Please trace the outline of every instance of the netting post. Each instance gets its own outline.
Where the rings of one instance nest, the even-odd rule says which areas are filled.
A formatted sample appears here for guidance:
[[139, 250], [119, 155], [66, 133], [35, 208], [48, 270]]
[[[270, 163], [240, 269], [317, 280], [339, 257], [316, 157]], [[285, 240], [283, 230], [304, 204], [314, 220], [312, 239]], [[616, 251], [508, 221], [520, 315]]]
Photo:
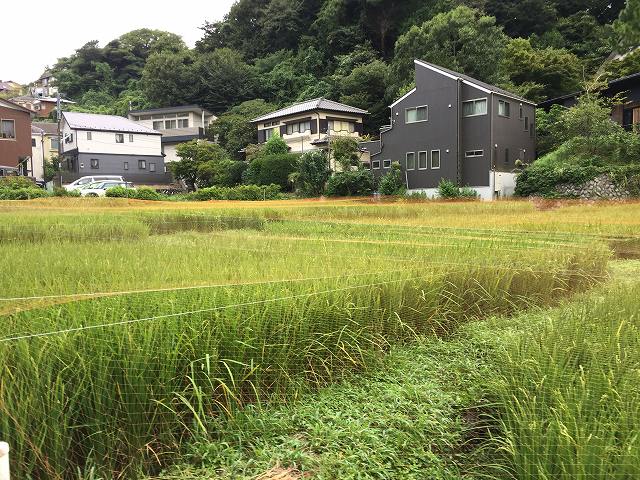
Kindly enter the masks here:
[[0, 480], [10, 480], [9, 459], [9, 447], [8, 443], [4, 442], [0, 442]]

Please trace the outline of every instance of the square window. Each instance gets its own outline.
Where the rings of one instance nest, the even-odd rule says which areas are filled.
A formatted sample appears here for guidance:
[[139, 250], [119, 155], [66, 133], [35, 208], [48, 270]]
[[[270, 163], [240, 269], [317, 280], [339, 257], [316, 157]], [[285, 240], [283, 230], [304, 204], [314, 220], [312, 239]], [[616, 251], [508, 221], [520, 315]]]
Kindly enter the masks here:
[[92, 132], [88, 131], [86, 133], [87, 140], [92, 140]]
[[391, 166], [391, 161], [390, 159], [386, 159], [384, 160], [383, 161], [383, 168], [390, 168]]
[[406, 170], [415, 170], [415, 154], [414, 152], [410, 152], [406, 154]]
[[506, 101], [502, 100], [499, 100], [498, 109], [498, 115], [501, 116], [506, 117], [510, 117], [510, 103]]
[[58, 150], [60, 145], [59, 138], [51, 138], [51, 149], [54, 150]]
[[487, 98], [479, 99], [463, 102], [463, 116], [466, 117], [484, 115], [486, 115], [487, 111]]
[[118, 133], [115, 134], [116, 143], [124, 143], [124, 134]]
[[165, 129], [175, 129], [177, 124], [176, 120], [165, 120]]
[[2, 120], [0, 124], [0, 139], [16, 139], [15, 128], [15, 120]]
[[152, 162], [150, 162], [149, 165], [149, 171], [151, 172], [155, 172], [156, 170], [156, 164]]
[[91, 159], [90, 161], [90, 165], [91, 169], [99, 169], [99, 159]]
[[138, 166], [140, 170], [145, 170], [146, 168], [146, 161], [144, 160], [139, 160], [138, 162]]
[[380, 160], [372, 160], [372, 169], [380, 169]]
[[153, 121], [153, 129], [155, 130], [159, 130], [163, 129], [163, 121]]
[[418, 169], [421, 170], [425, 170], [428, 168], [427, 159], [427, 151], [423, 151], [418, 153]]
[[189, 128], [189, 120], [187, 119], [178, 119], [178, 128]]
[[440, 150], [432, 150], [431, 153], [431, 168], [434, 169], [439, 169], [440, 167]]

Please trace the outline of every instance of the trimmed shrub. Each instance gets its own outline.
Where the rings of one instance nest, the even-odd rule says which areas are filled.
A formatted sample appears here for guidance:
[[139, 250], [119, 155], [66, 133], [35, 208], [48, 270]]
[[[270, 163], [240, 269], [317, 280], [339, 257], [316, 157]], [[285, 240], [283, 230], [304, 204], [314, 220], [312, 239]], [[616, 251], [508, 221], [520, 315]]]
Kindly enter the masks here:
[[438, 188], [439, 197], [443, 199], [473, 199], [478, 197], [478, 193], [473, 189], [467, 186], [461, 188], [453, 182], [445, 179], [441, 179]]
[[325, 193], [329, 196], [367, 196], [372, 194], [374, 189], [374, 175], [368, 170], [358, 170], [354, 171], [348, 171], [336, 173], [328, 180]]
[[52, 195], [56, 197], [80, 197], [81, 195], [79, 191], [77, 190], [72, 190], [70, 191], [65, 189], [61, 187], [54, 187]]
[[31, 188], [0, 188], [0, 200], [29, 200], [35, 198], [41, 198], [49, 196], [48, 192], [36, 187]]
[[134, 189], [117, 186], [108, 189], [105, 193], [105, 197], [116, 198], [126, 198], [142, 200], [149, 200], [156, 201], [163, 200], [164, 196], [152, 188], [146, 187], [141, 187]]
[[275, 184], [280, 186], [283, 191], [291, 191], [292, 187], [288, 177], [297, 170], [299, 155], [286, 153], [279, 154], [275, 154], [263, 156], [259, 156], [250, 162], [248, 169], [244, 172], [244, 179], [247, 184], [252, 185], [268, 185]]
[[189, 200], [203, 201], [216, 200], [233, 200], [246, 201], [275, 200], [281, 198], [280, 185], [271, 184], [266, 186], [252, 185], [242, 185], [235, 187], [214, 187], [204, 188], [189, 194], [185, 197]]
[[380, 181], [378, 190], [381, 195], [404, 195], [406, 188], [405, 182], [403, 178], [401, 166], [398, 162], [394, 162], [391, 167], [391, 169]]

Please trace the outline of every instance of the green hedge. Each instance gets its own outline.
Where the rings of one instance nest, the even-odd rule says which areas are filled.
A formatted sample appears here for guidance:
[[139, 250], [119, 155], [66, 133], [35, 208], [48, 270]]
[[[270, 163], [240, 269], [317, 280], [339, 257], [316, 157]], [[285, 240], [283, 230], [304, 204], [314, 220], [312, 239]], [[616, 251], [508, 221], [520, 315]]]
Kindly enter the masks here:
[[242, 185], [234, 187], [210, 187], [201, 189], [186, 196], [188, 200], [202, 201], [215, 200], [240, 200], [244, 201], [267, 200], [274, 200], [282, 198], [280, 185], [273, 184], [265, 186], [251, 185]]
[[117, 186], [118, 187], [109, 188], [104, 195], [111, 198], [128, 198], [142, 200], [150, 200], [155, 201], [164, 200], [166, 197], [154, 190], [148, 187], [141, 187], [134, 189]]

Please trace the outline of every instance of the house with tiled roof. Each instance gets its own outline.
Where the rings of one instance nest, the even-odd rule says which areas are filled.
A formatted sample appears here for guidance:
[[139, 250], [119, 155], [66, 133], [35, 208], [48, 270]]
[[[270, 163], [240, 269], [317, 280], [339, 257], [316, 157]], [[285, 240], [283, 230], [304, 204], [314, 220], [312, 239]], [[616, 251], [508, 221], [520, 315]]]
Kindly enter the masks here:
[[292, 153], [301, 153], [311, 150], [327, 148], [333, 136], [349, 136], [357, 138], [363, 134], [363, 120], [368, 111], [323, 98], [318, 98], [300, 102], [253, 119], [253, 123], [257, 125], [259, 145], [266, 142], [274, 135], [279, 135], [287, 143]]
[[362, 144], [371, 154], [370, 168], [379, 178], [390, 172], [392, 163], [400, 163], [408, 192], [423, 192], [430, 196], [437, 195], [439, 182], [444, 179], [461, 186], [472, 187], [484, 200], [511, 195], [514, 189], [518, 161], [526, 163], [535, 160], [535, 103], [503, 89], [449, 69], [420, 60], [415, 60], [415, 87], [390, 106], [390, 124], [382, 129], [379, 141]]
[[161, 140], [162, 134], [153, 129], [120, 116], [70, 112], [63, 112], [61, 122], [61, 135], [63, 161], [61, 174], [63, 183], [69, 183], [78, 178], [91, 175], [121, 175], [128, 181], [139, 184], [156, 185], [168, 185], [171, 181], [171, 176], [167, 171], [162, 153]]

